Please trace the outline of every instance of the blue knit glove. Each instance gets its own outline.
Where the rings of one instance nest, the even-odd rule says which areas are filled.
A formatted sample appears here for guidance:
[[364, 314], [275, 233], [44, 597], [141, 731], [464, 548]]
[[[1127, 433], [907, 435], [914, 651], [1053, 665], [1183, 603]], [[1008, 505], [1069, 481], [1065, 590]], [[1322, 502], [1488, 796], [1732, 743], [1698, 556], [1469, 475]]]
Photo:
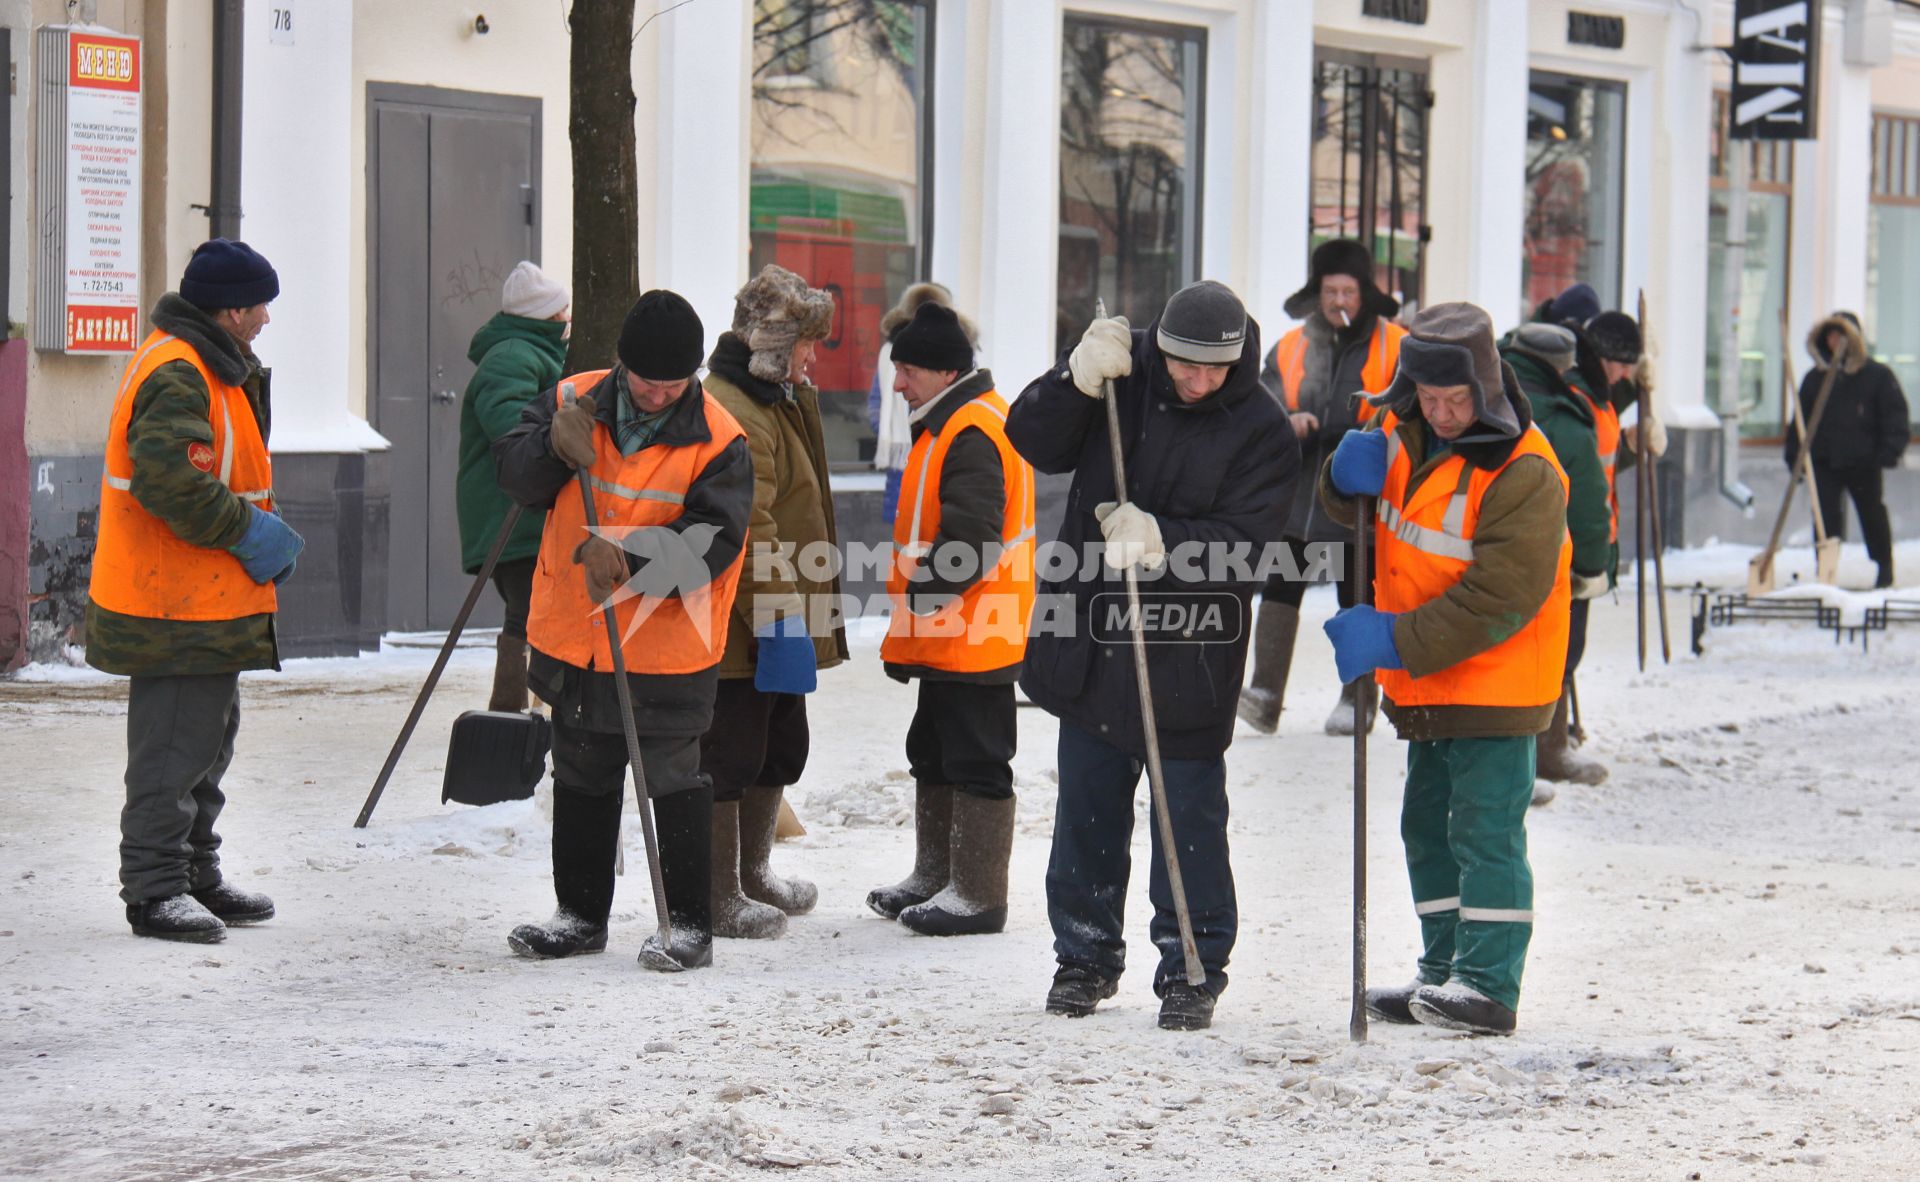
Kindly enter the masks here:
[[1395, 645], [1393, 630], [1397, 613], [1383, 613], [1368, 605], [1359, 605], [1337, 613], [1322, 626], [1334, 645], [1338, 675], [1343, 683], [1352, 682], [1379, 669], [1403, 669], [1404, 665]]
[[304, 548], [304, 539], [276, 515], [249, 504], [251, 517], [247, 528], [238, 542], [228, 548], [230, 553], [240, 561], [249, 577], [259, 584], [274, 582], [281, 573], [290, 573], [296, 557]]
[[1378, 496], [1383, 488], [1387, 466], [1387, 439], [1384, 433], [1377, 431], [1352, 430], [1343, 435], [1335, 450], [1330, 467], [1330, 476], [1335, 489], [1347, 496]]
[[817, 689], [817, 664], [812, 638], [808, 635], [804, 615], [797, 614], [784, 617], [755, 631], [758, 647], [754, 683], [755, 690], [765, 693], [807, 694]]

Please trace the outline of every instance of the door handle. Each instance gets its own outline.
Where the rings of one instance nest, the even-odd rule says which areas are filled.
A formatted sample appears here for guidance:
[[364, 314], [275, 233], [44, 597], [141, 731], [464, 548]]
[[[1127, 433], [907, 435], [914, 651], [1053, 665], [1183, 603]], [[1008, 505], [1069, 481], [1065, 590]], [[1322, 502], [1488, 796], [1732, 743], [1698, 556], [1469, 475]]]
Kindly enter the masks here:
[[460, 392], [451, 389], [436, 391], [432, 394], [433, 401], [443, 404], [451, 404], [457, 402]]

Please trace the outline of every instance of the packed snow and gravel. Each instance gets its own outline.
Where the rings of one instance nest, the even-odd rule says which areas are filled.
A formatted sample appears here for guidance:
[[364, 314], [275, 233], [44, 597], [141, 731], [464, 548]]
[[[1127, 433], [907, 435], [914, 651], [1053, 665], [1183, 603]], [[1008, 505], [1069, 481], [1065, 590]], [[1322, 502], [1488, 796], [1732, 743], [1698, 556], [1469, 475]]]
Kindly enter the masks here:
[[[1908, 1178], [1920, 1160], [1913, 1065], [1920, 1060], [1920, 626], [1896, 625], [1864, 646], [1805, 625], [1744, 623], [1709, 632], [1704, 658], [1686, 652], [1686, 595], [1672, 594], [1675, 661], [1636, 672], [1632, 584], [1598, 604], [1578, 688], [1591, 752], [1613, 768], [1600, 787], [1567, 786], [1529, 821], [1539, 914], [1516, 1037], [1490, 1040], [1378, 1025], [1364, 1046], [1349, 1043], [1351, 743], [1319, 733], [1338, 688], [1317, 626], [1335, 607], [1329, 590], [1314, 590], [1279, 735], [1240, 734], [1228, 757], [1242, 932], [1213, 1030], [1194, 1035], [1157, 1031], [1145, 921], [1145, 786], [1140, 793], [1129, 937], [1135, 959], [1118, 996], [1085, 1021], [1041, 1014], [1053, 961], [1042, 891], [1054, 794], [1052, 719], [1023, 708], [1011, 919], [1006, 935], [934, 941], [867, 913], [863, 895], [911, 864], [911, 789], [901, 749], [914, 693], [883, 678], [870, 628], [812, 701], [813, 762], [792, 797], [809, 833], [776, 849], [775, 868], [817, 880], [822, 904], [774, 943], [720, 942], [712, 970], [663, 978], [633, 963], [654, 915], [632, 811], [608, 954], [543, 964], [511, 957], [506, 932], [551, 912], [546, 797], [476, 809], [438, 803], [448, 722], [486, 699], [491, 647], [461, 648], [369, 829], [350, 825], [434, 654], [416, 643], [360, 660], [301, 661], [243, 681], [244, 719], [222, 824], [227, 873], [276, 899], [279, 918], [203, 947], [132, 938], [114, 891], [126, 685], [83, 670], [38, 667], [0, 685], [0, 750], [11, 789], [0, 809], [0, 1117], [8, 1144], [0, 1176], [59, 1180], [744, 1178], [780, 1171], [816, 1178], [1701, 1178]], [[1410, 976], [1417, 937], [1395, 830], [1402, 749], [1383, 726], [1372, 742], [1369, 974], [1379, 984]], [[1671, 557], [1669, 582], [1738, 584], [1750, 549], [1719, 547]], [[1870, 567], [1852, 550], [1842, 573], [1856, 587]], [[1920, 546], [1907, 545], [1899, 568], [1920, 571]]]

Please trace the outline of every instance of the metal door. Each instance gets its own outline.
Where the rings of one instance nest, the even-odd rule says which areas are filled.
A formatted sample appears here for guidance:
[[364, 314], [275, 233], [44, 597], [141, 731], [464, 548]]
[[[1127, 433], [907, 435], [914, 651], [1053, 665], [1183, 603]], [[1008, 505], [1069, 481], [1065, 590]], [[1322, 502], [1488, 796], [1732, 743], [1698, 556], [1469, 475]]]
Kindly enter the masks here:
[[[534, 183], [539, 169], [539, 100], [412, 87], [369, 85], [369, 405], [374, 425], [394, 443], [388, 597], [388, 626], [397, 632], [449, 628], [472, 579], [463, 572], [455, 500], [461, 394], [474, 369], [465, 355], [474, 333], [499, 310], [500, 286], [517, 261], [540, 258]], [[473, 616], [472, 627], [499, 624], [499, 601], [487, 594]]]

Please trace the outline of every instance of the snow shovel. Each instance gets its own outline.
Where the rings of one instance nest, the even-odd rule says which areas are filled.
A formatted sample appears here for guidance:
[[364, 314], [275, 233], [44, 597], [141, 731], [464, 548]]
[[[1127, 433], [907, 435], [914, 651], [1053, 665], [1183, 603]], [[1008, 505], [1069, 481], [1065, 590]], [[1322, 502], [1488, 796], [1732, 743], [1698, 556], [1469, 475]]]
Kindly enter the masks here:
[[[1131, 565], [1123, 572], [1128, 599], [1131, 638], [1146, 753], [1146, 764], [1152, 801], [1174, 905], [1188, 984], [1195, 988], [1203, 988], [1207, 976], [1197, 951], [1165, 790], [1152, 697], [1137, 574]], [[1103, 390], [1117, 507], [1128, 503], [1121, 429], [1112, 381], [1107, 380]], [[1095, 318], [1104, 319], [1106, 314], [1103, 301], [1097, 301]]]
[[[508, 539], [522, 512], [521, 505], [512, 504], [497, 536], [459, 611], [437, 656], [354, 824], [355, 828], [364, 829], [381, 798], [402, 753], [416, 727], [472, 612], [489, 580]], [[541, 744], [541, 770], [544, 771], [545, 746]], [[443, 784], [443, 803], [450, 797]], [[528, 793], [516, 797], [500, 796], [499, 799], [524, 798]], [[537, 784], [538, 774], [532, 779]]]
[[[608, 638], [613, 676], [630, 767], [637, 791], [637, 809], [646, 852], [659, 936], [663, 950], [671, 952], [673, 945], [672, 927], [664, 887], [657, 836], [633, 712], [630, 687], [627, 681], [624, 657], [613, 601], [609, 600], [600, 610]], [[576, 474], [587, 522], [599, 522], [588, 470], [582, 466]], [[575, 388], [570, 381], [560, 389], [563, 404], [571, 405], [575, 399]]]
[[1798, 395], [1789, 385], [1786, 396], [1793, 408], [1795, 427], [1801, 441], [1798, 457], [1766, 548], [1749, 563], [1747, 595], [1758, 596], [1771, 592], [1775, 586], [1774, 558], [1777, 553], [1798, 487], [1803, 480], [1807, 483], [1813, 504], [1816, 535], [1816, 581], [1831, 586], [1837, 576], [1839, 541], [1827, 537], [1811, 460], [1811, 443], [1822, 421], [1838, 374], [1844, 362], [1845, 344], [1831, 360], [1818, 393], [1811, 418], [1803, 418]]

